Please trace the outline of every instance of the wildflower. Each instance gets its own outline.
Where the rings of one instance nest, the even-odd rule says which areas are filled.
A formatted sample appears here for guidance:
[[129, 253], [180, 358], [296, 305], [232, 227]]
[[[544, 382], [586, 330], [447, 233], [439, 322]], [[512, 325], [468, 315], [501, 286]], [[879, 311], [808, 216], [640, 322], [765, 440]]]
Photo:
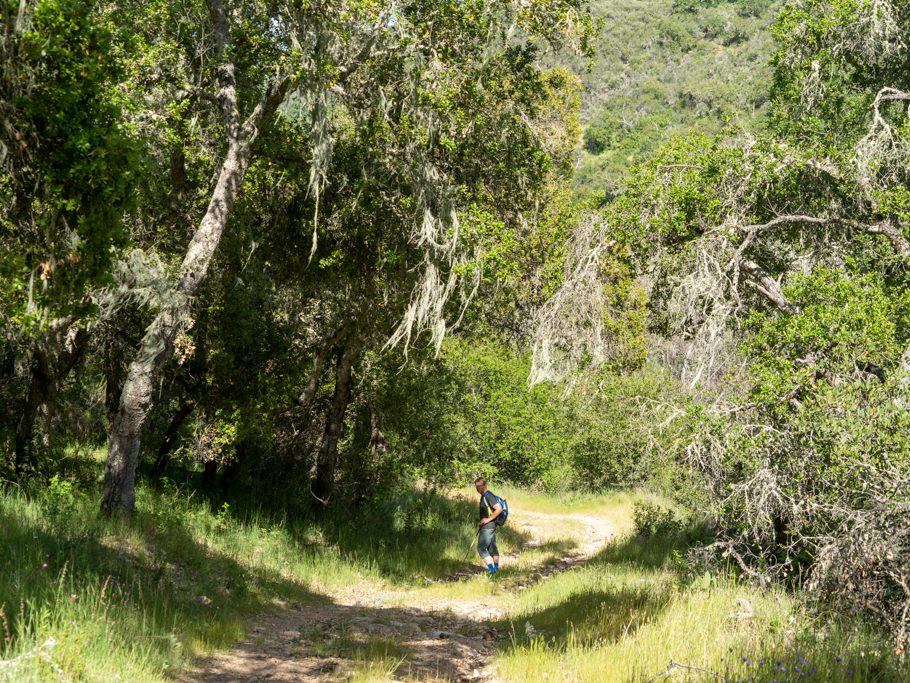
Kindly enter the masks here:
[[45, 569], [49, 566], [48, 565], [46, 562], [41, 564], [42, 568]]
[[836, 663], [840, 663], [843, 661], [841, 657], [838, 656], [834, 658]]
[[743, 657], [743, 661], [746, 666], [750, 666], [751, 664], [751, 663], [748, 657]]
[[77, 595], [75, 594], [71, 594], [70, 597], [71, 600], [75, 600], [77, 597]]

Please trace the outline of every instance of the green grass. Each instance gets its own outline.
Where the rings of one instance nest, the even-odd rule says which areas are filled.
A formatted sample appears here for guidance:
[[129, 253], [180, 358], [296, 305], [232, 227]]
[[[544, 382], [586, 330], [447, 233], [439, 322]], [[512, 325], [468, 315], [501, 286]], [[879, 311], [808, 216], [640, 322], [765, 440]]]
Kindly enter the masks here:
[[160, 681], [187, 666], [198, 654], [231, 646], [242, 637], [250, 617], [283, 603], [326, 601], [329, 590], [364, 580], [386, 586], [412, 586], [469, 567], [475, 557], [467, 551], [473, 537], [474, 506], [429, 492], [418, 492], [356, 512], [339, 511], [322, 515], [269, 512], [206, 499], [187, 484], [139, 485], [135, 517], [128, 525], [98, 515], [100, 454], [91, 457], [66, 464], [72, 478], [0, 490], [0, 661], [26, 655], [52, 638], [56, 643], [49, 651], [53, 664], [38, 654], [21, 659], [14, 667], [0, 666], [0, 680], [57, 680], [56, 664], [74, 681]]
[[[0, 661], [0, 681], [59, 681], [58, 667], [72, 681], [164, 681], [190, 664], [197, 655], [235, 644], [253, 616], [287, 603], [331, 602], [331, 591], [356, 583], [385, 592], [385, 606], [421, 611], [433, 601], [461, 600], [495, 606], [508, 615], [496, 627], [508, 636], [500, 643], [497, 678], [506, 681], [642, 681], [666, 669], [670, 659], [728, 674], [730, 680], [790, 680], [802, 657], [817, 680], [895, 681], [908, 679], [881, 636], [861, 623], [816, 618], [803, 599], [781, 591], [757, 591], [731, 577], [695, 574], [681, 559], [687, 537], [639, 539], [628, 536], [634, 502], [654, 497], [636, 493], [553, 497], [500, 487], [495, 490], [509, 499], [514, 520], [500, 531], [505, 571], [492, 582], [482, 574], [456, 581], [437, 580], [477, 564], [473, 541], [477, 496], [469, 490], [451, 498], [420, 489], [356, 512], [334, 511], [328, 514], [269, 512], [232, 501], [208, 500], [185, 484], [140, 485], [135, 518], [128, 524], [104, 519], [97, 513], [99, 462], [94, 459], [69, 466], [71, 478], [0, 491]], [[389, 636], [339, 634], [308, 639], [308, 646], [348, 661], [351, 681], [377, 681], [403, 675], [412, 652]], [[621, 537], [586, 564], [541, 580], [536, 569], [574, 550], [587, 526], [572, 518], [552, 519], [534, 533], [544, 542], [528, 549], [529, 534], [521, 526], [544, 514], [596, 516], [610, 521]], [[751, 617], [735, 618], [748, 605]], [[34, 652], [51, 638], [56, 645]], [[686, 680], [684, 671], [667, 680]]]
[[[900, 666], [881, 634], [861, 624], [812, 617], [805, 601], [779, 590], [760, 591], [727, 576], [692, 575], [678, 555], [687, 543], [681, 538], [626, 539], [618, 539], [587, 566], [555, 576], [523, 593], [509, 619], [500, 626], [511, 635], [499, 658], [498, 673], [503, 680], [540, 681], [616, 681], [677, 680], [781, 681], [803, 680], [802, 672], [816, 681], [907, 681], [908, 671]], [[719, 674], [678, 667], [671, 677], [656, 676], [669, 668], [670, 660]]]

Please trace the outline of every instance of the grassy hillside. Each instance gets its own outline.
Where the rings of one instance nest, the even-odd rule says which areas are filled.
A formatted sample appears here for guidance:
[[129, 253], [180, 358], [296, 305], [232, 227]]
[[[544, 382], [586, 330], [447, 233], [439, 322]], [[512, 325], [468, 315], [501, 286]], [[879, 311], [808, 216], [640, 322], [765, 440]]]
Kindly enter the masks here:
[[583, 76], [584, 151], [577, 167], [576, 183], [579, 193], [601, 197], [617, 192], [628, 167], [639, 162], [669, 135], [692, 130], [707, 132], [717, 130], [726, 116], [734, 117], [751, 126], [761, 119], [766, 102], [770, 69], [766, 63], [772, 47], [768, 28], [778, 5], [770, 0], [738, 0], [730, 3], [710, 0], [600, 0], [593, 5], [595, 13], [604, 23], [591, 70]]

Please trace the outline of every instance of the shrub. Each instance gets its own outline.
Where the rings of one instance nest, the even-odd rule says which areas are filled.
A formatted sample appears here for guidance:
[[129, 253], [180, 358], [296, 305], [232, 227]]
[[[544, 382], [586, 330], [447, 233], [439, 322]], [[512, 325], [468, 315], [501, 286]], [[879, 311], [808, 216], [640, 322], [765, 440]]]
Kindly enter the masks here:
[[78, 492], [75, 488], [72, 482], [62, 478], [58, 475], [54, 475], [49, 482], [44, 498], [44, 504], [49, 516], [53, 519], [58, 519], [66, 516], [72, 512], [76, 506], [78, 496]]
[[584, 142], [586, 150], [593, 154], [600, 154], [617, 146], [621, 138], [625, 133], [623, 126], [618, 116], [612, 111], [604, 110], [590, 122], [584, 132]]
[[636, 535], [645, 538], [656, 536], [666, 536], [676, 534], [682, 531], [683, 525], [682, 521], [671, 508], [658, 504], [645, 502], [635, 502], [633, 512], [633, 522]]

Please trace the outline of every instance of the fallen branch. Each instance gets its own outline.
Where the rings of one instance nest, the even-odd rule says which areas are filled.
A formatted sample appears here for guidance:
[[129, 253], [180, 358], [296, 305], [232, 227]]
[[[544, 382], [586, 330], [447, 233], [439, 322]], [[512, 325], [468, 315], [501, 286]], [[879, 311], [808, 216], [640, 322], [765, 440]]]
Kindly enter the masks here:
[[723, 680], [728, 680], [724, 675], [709, 669], [693, 665], [684, 664], [671, 659], [668, 668], [648, 679], [644, 683], [653, 683], [659, 679], [668, 677], [678, 670], [685, 670], [694, 671], [707, 674]]

